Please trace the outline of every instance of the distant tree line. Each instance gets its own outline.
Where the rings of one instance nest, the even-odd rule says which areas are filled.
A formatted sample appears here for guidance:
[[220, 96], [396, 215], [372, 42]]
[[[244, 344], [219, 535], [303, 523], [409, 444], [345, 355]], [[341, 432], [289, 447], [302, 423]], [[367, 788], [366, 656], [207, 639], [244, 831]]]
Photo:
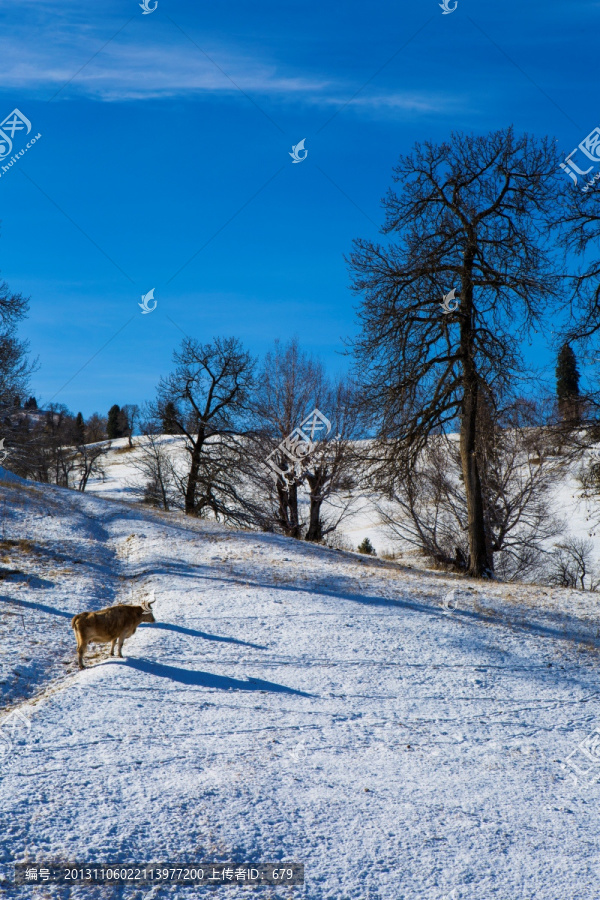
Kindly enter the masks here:
[[[51, 403], [41, 410], [33, 397], [24, 404], [18, 398], [0, 407], [4, 432], [11, 454], [5, 465], [21, 476], [84, 491], [91, 477], [103, 477], [105, 460], [114, 440], [128, 438], [121, 451], [134, 448], [134, 434], [141, 436], [130, 464], [142, 475], [129, 486], [146, 503], [200, 517], [209, 517], [318, 542], [333, 532], [348, 513], [357, 476], [358, 455], [353, 443], [361, 434], [356, 387], [350, 379], [328, 380], [323, 365], [303, 352], [295, 339], [283, 347], [278, 341], [260, 366], [236, 338], [217, 338], [208, 345], [186, 338], [174, 355], [174, 372], [159, 381], [155, 400], [141, 407], [131, 404], [113, 404], [105, 417], [94, 412], [86, 421], [81, 412], [74, 415], [63, 404]], [[276, 475], [264, 462], [316, 407], [329, 417], [336, 429], [303, 458], [301, 472], [289, 480]]]

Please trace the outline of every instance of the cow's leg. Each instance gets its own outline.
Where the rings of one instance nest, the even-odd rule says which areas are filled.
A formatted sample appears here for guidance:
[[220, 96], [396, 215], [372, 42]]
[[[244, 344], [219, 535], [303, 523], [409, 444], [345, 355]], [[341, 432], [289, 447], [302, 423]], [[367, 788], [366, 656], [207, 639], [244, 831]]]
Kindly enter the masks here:
[[122, 652], [121, 652], [124, 640], [124, 636], [122, 636], [118, 638], [117, 644], [118, 656], [119, 658], [123, 658], [122, 656]]
[[116, 639], [112, 640], [111, 645], [110, 655], [113, 656], [114, 654], [114, 647], [117, 639], [115, 638]]
[[83, 656], [87, 648], [87, 643], [78, 637], [78, 661], [80, 670], [85, 668], [83, 662]]

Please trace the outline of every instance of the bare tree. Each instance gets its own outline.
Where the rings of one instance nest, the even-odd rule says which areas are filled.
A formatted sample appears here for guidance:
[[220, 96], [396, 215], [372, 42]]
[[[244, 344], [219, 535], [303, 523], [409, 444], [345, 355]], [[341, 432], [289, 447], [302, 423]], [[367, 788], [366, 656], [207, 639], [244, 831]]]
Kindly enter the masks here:
[[154, 433], [151, 423], [142, 424], [142, 437], [137, 444], [137, 453], [131, 464], [140, 474], [143, 480], [141, 487], [138, 480], [129, 485], [134, 492], [141, 495], [145, 503], [168, 510], [176, 503], [177, 495], [175, 488], [176, 479], [173, 458], [172, 438]]
[[0, 406], [12, 405], [15, 397], [22, 401], [27, 395], [29, 378], [36, 367], [36, 363], [30, 363], [28, 358], [29, 342], [19, 340], [16, 336], [17, 325], [27, 314], [29, 306], [29, 300], [20, 294], [12, 294], [6, 282], [0, 282]]
[[[376, 503], [382, 523], [403, 542], [421, 551], [437, 563], [450, 567], [464, 568], [468, 551], [466, 508], [460, 480], [460, 455], [456, 444], [443, 436], [434, 436], [423, 449], [416, 463], [406, 467], [403, 473], [392, 483], [388, 484], [386, 492]], [[381, 481], [376, 470], [376, 485]]]
[[38, 431], [36, 436], [39, 449], [45, 459], [46, 480], [67, 488], [71, 487], [71, 475], [76, 467], [76, 456], [72, 443], [74, 419], [64, 404], [52, 403], [46, 408], [43, 427]]
[[[494, 571], [483, 480], [478, 412], [482, 397], [493, 416], [501, 400], [519, 390], [519, 375], [526, 369], [520, 351], [520, 339], [542, 320], [549, 298], [559, 295], [548, 222], [556, 189], [557, 153], [551, 140], [514, 135], [510, 129], [479, 137], [453, 133], [448, 143], [417, 145], [412, 155], [401, 158], [393, 179], [401, 186], [398, 192], [391, 189], [383, 203], [388, 217], [383, 232], [396, 238], [389, 246], [357, 240], [351, 259], [355, 290], [363, 296], [360, 314], [362, 332], [355, 344], [357, 364], [364, 373], [365, 400], [380, 439], [380, 472], [382, 483], [391, 486], [415, 466], [431, 435], [457, 428], [467, 519], [468, 556], [464, 566], [471, 575], [482, 576]], [[440, 310], [440, 299], [452, 287], [459, 293], [459, 302]]]
[[80, 492], [84, 492], [87, 486], [90, 477], [97, 475], [101, 475], [104, 480], [104, 461], [106, 456], [110, 450], [111, 446], [110, 442], [90, 445], [83, 443], [78, 445], [74, 454], [74, 461], [79, 480], [77, 488]]
[[276, 340], [274, 349], [266, 354], [257, 380], [253, 411], [256, 427], [248, 446], [253, 463], [249, 476], [257, 495], [264, 497], [264, 504], [259, 504], [257, 515], [260, 525], [267, 530], [276, 528], [291, 537], [300, 538], [302, 534], [298, 503], [299, 480], [285, 477], [264, 463], [270, 456], [279, 472], [287, 472], [290, 467], [290, 457], [277, 448], [300, 424], [314, 408], [323, 406], [326, 379], [322, 364], [302, 351], [295, 337], [284, 345]]
[[29, 299], [20, 294], [12, 293], [5, 282], [0, 282], [0, 419], [3, 425], [2, 438], [7, 441], [4, 449], [10, 449], [10, 454], [3, 466], [21, 474], [25, 467], [25, 462], [31, 455], [28, 444], [33, 423], [24, 415], [21, 409], [23, 401], [27, 396], [30, 376], [37, 367], [37, 361], [30, 362], [28, 355], [29, 347], [28, 342], [19, 340], [17, 336], [17, 326], [28, 315]]
[[[360, 432], [360, 418], [355, 385], [349, 380], [341, 380], [326, 391], [325, 404], [328, 413], [332, 418], [333, 427], [331, 433], [320, 442], [305, 464], [305, 478], [309, 493], [309, 518], [305, 536], [306, 540], [319, 542], [327, 535], [334, 531], [351, 512], [352, 503], [350, 491], [354, 488], [360, 473], [360, 456], [355, 444]], [[328, 513], [326, 517], [323, 512], [323, 503], [327, 503]]]
[[[255, 428], [248, 440], [249, 461], [248, 478], [250, 495], [254, 498], [253, 522], [266, 530], [278, 530], [291, 537], [320, 541], [335, 529], [349, 512], [350, 501], [348, 493], [353, 484], [353, 470], [356, 455], [352, 441], [358, 434], [358, 412], [353, 383], [346, 379], [332, 385], [327, 378], [322, 363], [302, 351], [296, 338], [283, 345], [276, 340], [274, 350], [267, 354], [258, 378], [253, 408]], [[298, 429], [315, 409], [329, 422], [329, 430], [323, 428], [307, 442]], [[300, 446], [304, 448], [301, 463], [295, 455]], [[301, 513], [308, 506], [308, 516]], [[323, 514], [324, 504], [328, 515]], [[309, 502], [300, 504], [302, 498]]]
[[561, 587], [577, 588], [583, 590], [597, 591], [600, 586], [600, 581], [592, 560], [594, 547], [592, 541], [571, 536], [556, 546], [551, 557], [550, 570], [548, 579], [549, 583]]
[[163, 421], [165, 408], [168, 403], [174, 426], [184, 438], [184, 445], [188, 458], [187, 473], [179, 481], [186, 514], [202, 516], [211, 513], [216, 517], [241, 522], [245, 520], [240, 486], [245, 463], [245, 451], [242, 433], [245, 428], [253, 382], [254, 361], [235, 338], [217, 338], [209, 345], [185, 337], [179, 350], [174, 355], [175, 371], [159, 383], [157, 401], [152, 410], [156, 422]]
[[107, 436], [107, 419], [95, 412], [90, 415], [85, 425], [85, 437], [86, 443], [93, 443], [106, 440]]
[[[518, 403], [515, 408], [505, 411], [498, 423], [481, 411], [478, 463], [481, 472], [486, 514], [486, 535], [489, 542], [488, 552], [493, 560], [496, 573], [505, 580], [532, 578], [543, 573], [547, 541], [560, 533], [561, 523], [552, 510], [551, 490], [568, 465], [569, 459], [556, 455], [552, 430], [531, 424], [532, 411]], [[459, 570], [465, 569], [468, 552], [468, 510], [462, 482], [463, 477], [458, 439], [453, 435], [432, 436], [420, 455], [416, 466], [407, 468], [404, 479], [379, 504], [382, 521], [405, 542], [418, 548], [439, 564]]]
[[128, 440], [128, 446], [133, 449], [133, 444], [132, 437], [136, 427], [139, 423], [141, 414], [139, 406], [136, 404], [126, 404], [120, 409], [125, 423], [125, 429]]
[[560, 240], [565, 252], [581, 260], [577, 272], [566, 271], [565, 279], [565, 290], [567, 317], [567, 325], [557, 337], [557, 342], [583, 342], [584, 346], [597, 337], [600, 330], [600, 222], [600, 198], [597, 189], [586, 190], [585, 179], [576, 179], [575, 185], [563, 178], [560, 200], [556, 205], [553, 218], [555, 224], [560, 227]]
[[[560, 202], [555, 205], [554, 222], [560, 229], [560, 242], [565, 252], [564, 273], [564, 301], [561, 305], [563, 327], [554, 333], [554, 342], [557, 349], [571, 343], [578, 343], [578, 356], [587, 362], [586, 368], [591, 374], [577, 405], [577, 417], [585, 427], [569, 437], [575, 437], [583, 449], [599, 439], [600, 402], [600, 197], [597, 187], [591, 187], [586, 178], [562, 165], [576, 184], [563, 177]], [[578, 262], [577, 268], [573, 270], [573, 258]]]

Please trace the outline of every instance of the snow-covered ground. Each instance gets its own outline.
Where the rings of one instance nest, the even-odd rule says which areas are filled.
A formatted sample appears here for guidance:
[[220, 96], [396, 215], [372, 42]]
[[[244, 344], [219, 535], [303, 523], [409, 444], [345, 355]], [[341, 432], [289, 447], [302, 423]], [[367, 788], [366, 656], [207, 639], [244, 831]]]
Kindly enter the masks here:
[[[104, 460], [103, 475], [91, 478], [87, 487], [87, 492], [109, 499], [124, 499], [139, 503], [140, 496], [139, 487], [143, 485], [143, 477], [134, 464], [140, 455], [139, 450], [145, 439], [136, 435], [133, 449], [129, 448], [127, 438], [110, 441], [110, 450]], [[392, 554], [398, 550], [398, 543], [381, 522], [377, 509], [371, 498], [356, 491], [348, 514], [336, 532], [348, 549], [355, 550], [365, 537], [369, 537], [379, 555], [383, 553]], [[187, 456], [183, 450], [183, 439], [177, 436], [162, 435], [161, 440], [169, 446], [171, 455], [182, 463], [182, 471], [185, 471]], [[333, 519], [337, 518], [336, 510], [329, 509], [329, 505], [326, 501], [323, 506], [325, 514], [331, 513]]]
[[[547, 549], [551, 550], [554, 543], [569, 536], [586, 539], [600, 537], [600, 500], [584, 499], [577, 476], [579, 468], [598, 461], [600, 450], [599, 445], [586, 452], [554, 486], [549, 499], [551, 512], [563, 525], [563, 535], [548, 542]], [[377, 504], [371, 495], [355, 490], [348, 513], [334, 535], [345, 548], [355, 550], [364, 538], [368, 537], [379, 556], [394, 557], [419, 562], [412, 547], [402, 542], [381, 520]], [[86, 491], [101, 497], [139, 502], [143, 477], [135, 465], [144, 437], [135, 437], [133, 449], [129, 448], [127, 438], [110, 441], [110, 450], [105, 458], [103, 476], [91, 478]], [[184, 472], [187, 457], [183, 450], [183, 438], [163, 435], [161, 439], [170, 446], [173, 457], [181, 460]], [[592, 556], [600, 578], [600, 540], [597, 540]], [[325, 516], [329, 513], [335, 518], [335, 511], [325, 502], [323, 506]], [[388, 512], [393, 516], [398, 511], [384, 503]]]
[[[306, 884], [294, 889], [226, 887], [222, 896], [320, 900], [590, 900], [600, 895], [598, 816], [600, 786], [574, 774], [571, 763], [586, 764], [585, 754], [566, 760], [600, 723], [598, 596], [573, 591], [469, 581], [264, 534], [246, 532], [48, 486], [1, 482], [0, 499], [4, 577], [0, 592], [0, 705], [11, 711], [0, 727], [0, 893], [8, 897], [63, 898], [195, 896], [213, 894], [210, 888], [11, 886], [14, 862], [132, 863], [219, 861], [304, 863]], [[124, 643], [124, 660], [108, 658], [108, 647], [93, 647], [86, 671], [78, 672], [70, 617], [76, 612], [155, 597], [155, 620]], [[595, 772], [595, 742], [590, 742], [587, 763]]]

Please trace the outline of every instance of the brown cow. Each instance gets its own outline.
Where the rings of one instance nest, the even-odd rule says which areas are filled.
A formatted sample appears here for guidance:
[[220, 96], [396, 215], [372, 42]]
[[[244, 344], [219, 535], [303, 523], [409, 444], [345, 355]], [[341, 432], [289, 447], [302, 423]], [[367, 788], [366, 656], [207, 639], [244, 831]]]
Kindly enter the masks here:
[[151, 609], [153, 601], [140, 606], [120, 604], [94, 612], [85, 612], [74, 616], [71, 622], [71, 626], [75, 632], [80, 670], [84, 668], [83, 657], [89, 642], [104, 643], [111, 643], [111, 657], [117, 643], [118, 657], [122, 658], [121, 650], [124, 640], [134, 634], [140, 622], [156, 622]]

